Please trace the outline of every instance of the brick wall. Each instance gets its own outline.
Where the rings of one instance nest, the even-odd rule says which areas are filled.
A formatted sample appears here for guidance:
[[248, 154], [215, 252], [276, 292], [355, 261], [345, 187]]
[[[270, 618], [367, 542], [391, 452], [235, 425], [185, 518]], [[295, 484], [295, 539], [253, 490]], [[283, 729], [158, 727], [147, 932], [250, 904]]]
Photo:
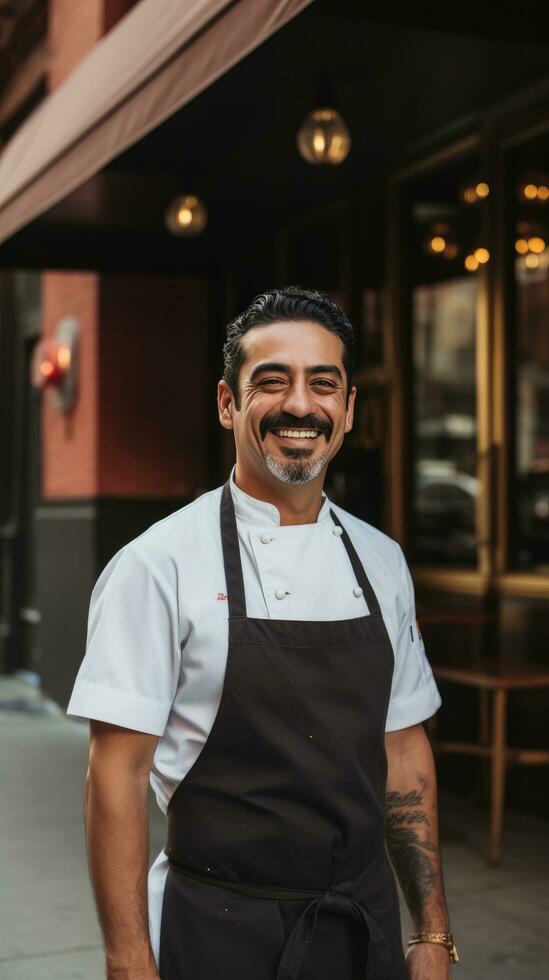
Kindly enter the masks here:
[[75, 272], [48, 272], [42, 276], [42, 301], [43, 335], [50, 336], [59, 320], [64, 316], [73, 315], [78, 319], [81, 328], [79, 370], [79, 392], [74, 411], [68, 416], [57, 411], [47, 396], [43, 399], [42, 422], [42, 490], [45, 498], [66, 498], [94, 496], [97, 492], [98, 422], [97, 396], [98, 376], [98, 336], [99, 278], [95, 273]]
[[[205, 283], [181, 278], [101, 276], [91, 271], [77, 272], [46, 272], [43, 276], [43, 334], [49, 337], [62, 316], [75, 315], [81, 326], [78, 397], [74, 410], [68, 417], [56, 411], [46, 396], [43, 409], [43, 495], [46, 500], [73, 499], [103, 496], [135, 498], [191, 498], [207, 484], [208, 399], [216, 396], [207, 390], [208, 313]], [[107, 30], [133, 5], [134, 0], [51, 0], [49, 7], [49, 88], [58, 87]]]

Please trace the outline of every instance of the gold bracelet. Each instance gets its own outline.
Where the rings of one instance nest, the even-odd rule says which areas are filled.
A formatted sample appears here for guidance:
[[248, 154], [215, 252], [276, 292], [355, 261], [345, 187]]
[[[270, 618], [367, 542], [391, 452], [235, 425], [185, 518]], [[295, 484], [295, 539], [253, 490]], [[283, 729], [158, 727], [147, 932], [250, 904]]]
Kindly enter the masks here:
[[411, 935], [407, 945], [410, 946], [421, 943], [430, 943], [444, 946], [448, 951], [451, 963], [458, 963], [459, 959], [452, 933], [448, 932], [433, 932], [423, 931]]

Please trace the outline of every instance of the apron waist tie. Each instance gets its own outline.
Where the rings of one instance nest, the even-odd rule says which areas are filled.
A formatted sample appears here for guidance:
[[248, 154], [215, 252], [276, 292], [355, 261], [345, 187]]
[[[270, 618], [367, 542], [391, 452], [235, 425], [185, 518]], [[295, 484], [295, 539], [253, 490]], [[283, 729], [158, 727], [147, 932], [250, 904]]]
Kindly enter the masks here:
[[369, 869], [355, 881], [347, 880], [331, 887], [325, 891], [290, 889], [274, 886], [261, 886], [223, 880], [189, 870], [170, 858], [168, 863], [177, 872], [189, 878], [247, 896], [277, 900], [304, 900], [311, 899], [295, 924], [286, 942], [279, 964], [276, 980], [298, 980], [305, 959], [314, 939], [319, 911], [352, 916], [368, 935], [368, 944], [365, 980], [391, 980], [391, 955], [386, 938], [373, 917], [353, 896], [364, 884], [369, 875]]

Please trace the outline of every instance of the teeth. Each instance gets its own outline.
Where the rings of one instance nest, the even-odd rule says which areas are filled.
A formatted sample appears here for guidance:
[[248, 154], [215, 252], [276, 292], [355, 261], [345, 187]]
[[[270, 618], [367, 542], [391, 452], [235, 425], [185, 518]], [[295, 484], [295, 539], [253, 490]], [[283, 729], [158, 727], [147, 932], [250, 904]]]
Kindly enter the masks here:
[[280, 429], [278, 430], [273, 430], [280, 436], [290, 438], [314, 438], [318, 436], [318, 431], [314, 430], [300, 430]]

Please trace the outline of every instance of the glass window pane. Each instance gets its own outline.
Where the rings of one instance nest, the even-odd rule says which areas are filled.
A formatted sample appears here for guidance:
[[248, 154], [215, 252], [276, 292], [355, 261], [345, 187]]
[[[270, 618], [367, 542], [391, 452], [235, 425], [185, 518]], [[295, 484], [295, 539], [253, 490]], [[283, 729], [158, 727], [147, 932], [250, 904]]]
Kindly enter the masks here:
[[475, 567], [477, 562], [476, 512], [479, 489], [477, 456], [476, 342], [480, 283], [479, 274], [490, 255], [482, 236], [482, 208], [490, 189], [472, 160], [444, 172], [434, 174], [415, 183], [412, 189], [411, 210], [411, 266], [410, 303], [412, 382], [412, 410], [410, 414], [412, 461], [410, 512], [410, 542], [415, 561], [457, 567]]
[[515, 274], [515, 322], [512, 363], [514, 367], [515, 407], [512, 511], [510, 515], [512, 549], [511, 562], [514, 567], [549, 572], [549, 247], [549, 138], [545, 137], [530, 144], [517, 153], [516, 184], [516, 222], [513, 239]]

